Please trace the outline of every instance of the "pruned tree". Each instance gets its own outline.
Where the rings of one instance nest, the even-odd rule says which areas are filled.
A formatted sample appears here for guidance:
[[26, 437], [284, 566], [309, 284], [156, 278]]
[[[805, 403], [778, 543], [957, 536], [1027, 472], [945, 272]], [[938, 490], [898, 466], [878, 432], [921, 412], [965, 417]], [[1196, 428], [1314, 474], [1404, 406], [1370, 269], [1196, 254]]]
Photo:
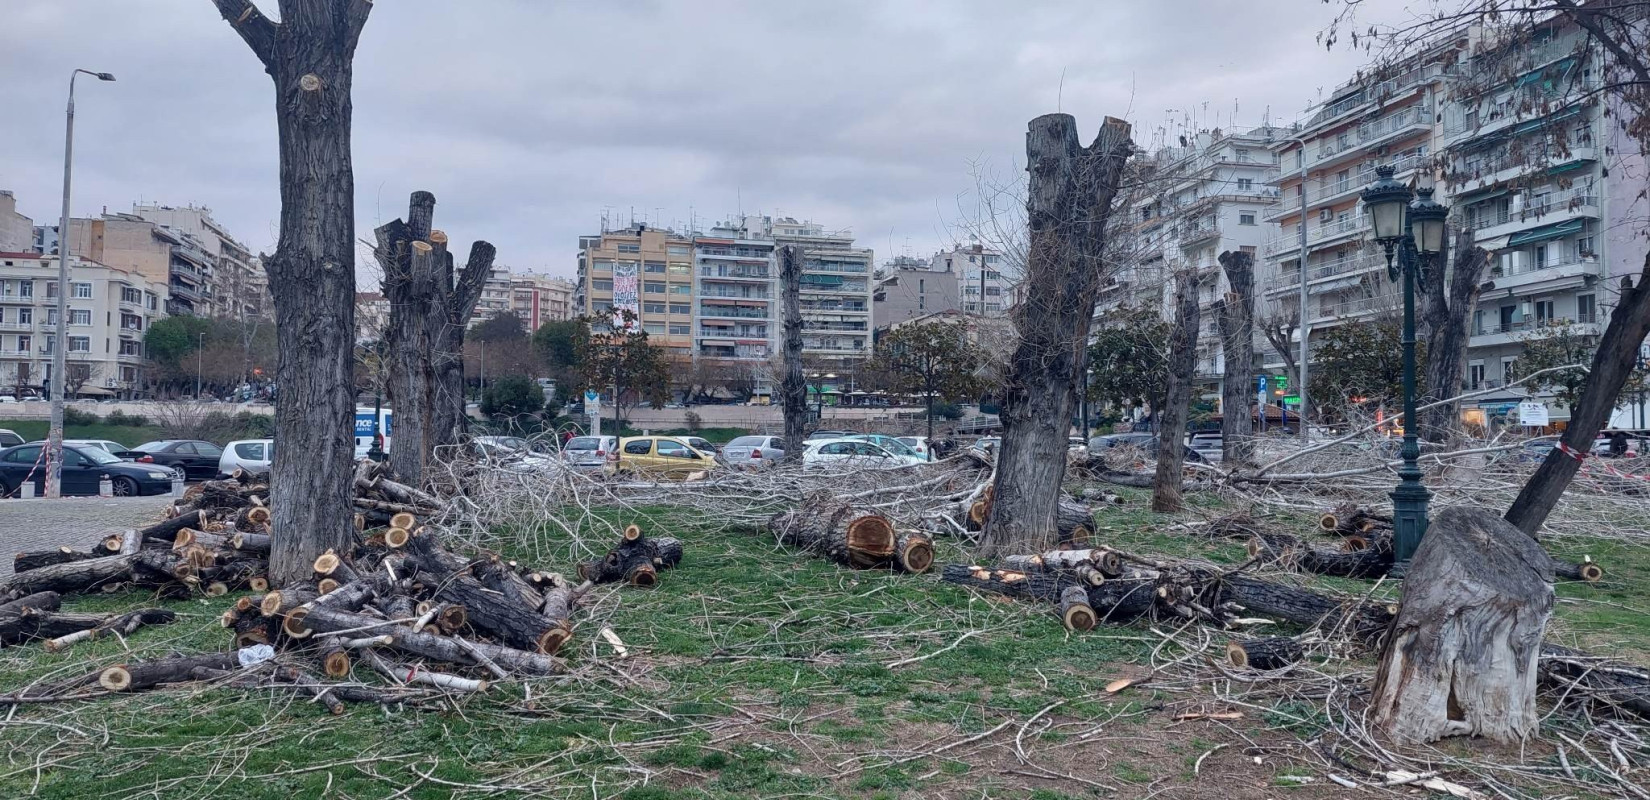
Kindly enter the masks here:
[[867, 368], [879, 385], [896, 394], [922, 396], [925, 403], [928, 441], [934, 440], [934, 408], [936, 401], [954, 402], [976, 396], [981, 388], [979, 373], [984, 359], [980, 349], [970, 341], [963, 325], [938, 322], [921, 324], [908, 324], [894, 328], [879, 341]]
[[1426, 358], [1422, 382], [1429, 390], [1418, 399], [1418, 404], [1439, 403], [1421, 413], [1418, 433], [1426, 441], [1438, 443], [1447, 441], [1460, 426], [1459, 403], [1453, 399], [1462, 383], [1469, 337], [1468, 324], [1482, 285], [1482, 276], [1488, 261], [1488, 252], [1477, 246], [1472, 231], [1457, 232], [1453, 256], [1453, 267], [1447, 276], [1443, 275], [1442, 265], [1429, 262], [1423, 279], [1425, 295], [1420, 339], [1426, 341]]
[[800, 288], [803, 256], [801, 248], [795, 245], [785, 245], [778, 248], [783, 320], [783, 374], [781, 392], [784, 420], [784, 433], [786, 460], [799, 462], [802, 456], [806, 411], [806, 386], [803, 375], [802, 353], [803, 345], [800, 305]]
[[280, 346], [277, 370], [277, 436], [283, 441], [274, 458], [271, 483], [272, 527], [282, 532], [271, 549], [270, 578], [279, 586], [311, 577], [314, 560], [328, 549], [344, 550], [352, 544], [353, 368], [355, 281], [353, 175], [350, 146], [352, 65], [355, 48], [373, 5], [371, 0], [279, 0], [281, 23], [266, 18], [249, 0], [214, 0], [215, 7], [247, 44], [271, 78], [275, 89], [281, 209], [277, 251], [264, 263], [274, 301]]
[[1236, 466], [1251, 462], [1254, 453], [1253, 422], [1250, 414], [1251, 378], [1254, 362], [1253, 330], [1254, 326], [1254, 259], [1252, 254], [1240, 250], [1220, 253], [1219, 260], [1227, 278], [1229, 292], [1219, 303], [1217, 311], [1224, 365], [1221, 395], [1223, 463]]
[[1129, 123], [1108, 116], [1091, 146], [1080, 146], [1075, 119], [1067, 114], [1049, 114], [1030, 121], [1026, 143], [1029, 180], [1027, 197], [1028, 239], [1023, 299], [1011, 314], [1019, 335], [1002, 389], [1001, 421], [1004, 431], [993, 487], [993, 498], [982, 539], [984, 554], [1043, 552], [1057, 543], [1056, 511], [1065, 467], [1064, 453], [1074, 405], [1076, 378], [1086, 369], [1088, 336], [1099, 288], [1108, 227], [1131, 148]]
[[627, 411], [644, 402], [660, 409], [668, 401], [671, 378], [671, 363], [665, 349], [652, 344], [647, 333], [634, 323], [634, 313], [624, 309], [616, 325], [604, 320], [585, 318], [581, 333], [574, 341], [574, 351], [580, 379], [584, 387], [599, 391], [612, 389], [616, 420], [623, 420]]
[[1177, 278], [1173, 304], [1176, 315], [1171, 334], [1164, 405], [1158, 413], [1160, 424], [1157, 445], [1158, 451], [1151, 506], [1155, 512], [1172, 512], [1181, 510], [1185, 447], [1184, 440], [1196, 365], [1196, 341], [1199, 329], [1198, 274], [1196, 269], [1182, 271]]
[[[1257, 324], [1271, 349], [1281, 360], [1285, 374], [1292, 386], [1300, 386], [1300, 373], [1297, 348], [1298, 344], [1294, 340], [1297, 331], [1300, 327], [1300, 310], [1291, 307], [1281, 306], [1258, 320]], [[1311, 418], [1310, 409], [1304, 404], [1299, 412], [1303, 420]], [[1303, 403], [1313, 403], [1317, 394], [1309, 391], [1303, 397]]]
[[[435, 196], [427, 191], [412, 192], [406, 220], [396, 219], [377, 228], [374, 255], [383, 273], [382, 289], [390, 307], [384, 338], [384, 359], [390, 404], [395, 410], [395, 429], [390, 452], [390, 466], [402, 481], [422, 487], [433, 463], [436, 448], [456, 443], [465, 428], [463, 377], [463, 347], [466, 328], [492, 267], [496, 249], [484, 240], [473, 243], [464, 271], [455, 275], [446, 233], [432, 228]], [[501, 322], [505, 327], [513, 320], [516, 337], [525, 340], [518, 318]]]

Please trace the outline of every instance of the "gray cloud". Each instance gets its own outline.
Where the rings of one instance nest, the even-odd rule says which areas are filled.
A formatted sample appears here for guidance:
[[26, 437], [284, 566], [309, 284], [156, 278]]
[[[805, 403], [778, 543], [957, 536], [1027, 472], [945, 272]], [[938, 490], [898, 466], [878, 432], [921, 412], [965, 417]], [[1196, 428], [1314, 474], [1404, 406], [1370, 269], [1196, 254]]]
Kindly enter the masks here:
[[[497, 243], [503, 264], [570, 275], [579, 235], [597, 230], [602, 211], [663, 222], [718, 219], [737, 210], [785, 213], [852, 230], [882, 258], [904, 249], [923, 255], [950, 239], [959, 199], [972, 190], [974, 164], [1009, 172], [1019, 163], [1026, 120], [1059, 108], [1092, 132], [1107, 113], [1136, 121], [1139, 141], [1201, 127], [1289, 122], [1323, 92], [1343, 82], [1364, 59], [1352, 51], [1325, 52], [1313, 39], [1337, 7], [1304, 0], [1243, 4], [1209, 0], [1149, 3], [1039, 2], [892, 2], [776, 3], [723, 0], [540, 3], [527, 0], [400, 0], [378, 3], [356, 61], [354, 157], [357, 182], [357, 236], [402, 213], [409, 191], [427, 188], [438, 195], [437, 223], [463, 245], [478, 237]], [[82, 84], [78, 109], [75, 214], [127, 209], [135, 200], [203, 204], [255, 249], [273, 250], [278, 213], [272, 89], [253, 57], [206, 0], [8, 0], [0, 46], [0, 187], [17, 191], [22, 210], [40, 222], [57, 218], [61, 175], [63, 90], [74, 66], [116, 72], [116, 84]]]

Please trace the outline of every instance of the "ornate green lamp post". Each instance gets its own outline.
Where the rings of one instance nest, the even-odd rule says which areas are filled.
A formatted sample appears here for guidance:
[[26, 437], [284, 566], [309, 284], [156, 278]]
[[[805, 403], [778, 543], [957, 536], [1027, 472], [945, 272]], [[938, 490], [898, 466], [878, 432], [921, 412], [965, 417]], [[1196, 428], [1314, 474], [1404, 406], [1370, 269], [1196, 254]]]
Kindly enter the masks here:
[[1390, 280], [1403, 279], [1404, 312], [1402, 338], [1403, 355], [1404, 433], [1399, 484], [1391, 494], [1394, 504], [1394, 524], [1395, 574], [1400, 574], [1417, 547], [1428, 526], [1427, 509], [1431, 496], [1421, 481], [1416, 413], [1415, 324], [1415, 294], [1425, 278], [1427, 263], [1443, 253], [1447, 208], [1432, 199], [1433, 189], [1412, 190], [1394, 179], [1395, 169], [1389, 165], [1377, 168], [1377, 179], [1360, 195], [1373, 225], [1375, 239], [1384, 247]]

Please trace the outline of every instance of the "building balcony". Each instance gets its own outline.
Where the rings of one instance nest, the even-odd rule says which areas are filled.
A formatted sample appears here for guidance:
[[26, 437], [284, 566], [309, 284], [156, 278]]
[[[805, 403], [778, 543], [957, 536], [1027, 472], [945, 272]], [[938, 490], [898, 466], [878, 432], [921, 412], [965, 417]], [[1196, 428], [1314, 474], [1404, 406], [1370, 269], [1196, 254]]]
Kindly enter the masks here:
[[[1308, 229], [1307, 242], [1308, 250], [1360, 234], [1370, 229], [1367, 214], [1355, 212], [1346, 218], [1320, 224]], [[1298, 235], [1290, 233], [1267, 241], [1261, 250], [1264, 255], [1274, 256], [1298, 249], [1299, 245]]]
[[1548, 171], [1562, 172], [1574, 165], [1598, 161], [1598, 152], [1595, 146], [1586, 145], [1567, 148], [1560, 152], [1516, 158], [1503, 154], [1494, 158], [1463, 164], [1448, 175], [1449, 195], [1455, 197], [1481, 191], [1537, 173]]
[[173, 283], [168, 288], [172, 298], [191, 302], [200, 300], [202, 297], [201, 293], [194, 287], [185, 284]]
[[[1528, 338], [1548, 325], [1548, 321], [1531, 318], [1527, 318], [1505, 323], [1495, 322], [1487, 322], [1473, 328], [1470, 332], [1469, 347], [1482, 347], [1516, 343]], [[1593, 315], [1588, 315], [1588, 321], [1555, 320], [1557, 324], [1567, 323], [1571, 333], [1582, 336], [1599, 336], [1602, 328]]]
[[703, 317], [738, 319], [769, 319], [771, 315], [765, 310], [751, 309], [734, 306], [701, 305], [698, 311], [698, 316]]
[[[1343, 201], [1354, 197], [1376, 179], [1376, 166], [1391, 165], [1397, 170], [1396, 178], [1402, 180], [1411, 172], [1417, 168], [1431, 165], [1431, 159], [1414, 153], [1394, 159], [1382, 160], [1367, 164], [1346, 179], [1330, 181], [1319, 180], [1315, 182], [1309, 180], [1306, 193], [1306, 201], [1309, 208]], [[1283, 199], [1281, 203], [1266, 210], [1264, 216], [1267, 221], [1276, 221], [1286, 218], [1291, 214], [1298, 215], [1301, 209], [1300, 197], [1296, 195]]]
[[26, 360], [34, 360], [34, 353], [30, 350], [26, 349], [22, 350], [14, 349], [5, 349], [0, 351], [0, 358], [15, 360], [19, 359]]
[[23, 295], [15, 293], [5, 293], [0, 295], [0, 304], [26, 305], [31, 306], [36, 305], [36, 298], [32, 295]]
[[727, 298], [757, 300], [772, 300], [772, 293], [762, 291], [744, 291], [728, 288], [716, 288], [702, 285], [698, 296], [705, 297]]
[[31, 322], [0, 322], [0, 331], [19, 332], [32, 332], [35, 328], [35, 323]]
[[1360, 298], [1330, 305], [1320, 305], [1313, 319], [1313, 323], [1362, 317], [1376, 312], [1393, 310], [1401, 304], [1401, 298], [1391, 295]]
[[117, 361], [121, 363], [141, 363], [145, 358], [140, 354], [135, 354], [121, 353], [116, 355]]
[[1434, 113], [1416, 107], [1412, 107], [1397, 114], [1362, 124], [1351, 130], [1320, 142], [1314, 156], [1308, 159], [1307, 168], [1323, 167], [1358, 156], [1370, 148], [1397, 141], [1407, 136], [1423, 133], [1430, 129], [1435, 119]]
[[[1580, 188], [1555, 193], [1531, 200], [1529, 206], [1519, 211], [1499, 212], [1493, 216], [1483, 214], [1475, 221], [1482, 226], [1475, 230], [1475, 238], [1482, 243], [1505, 236], [1509, 237], [1509, 244], [1520, 233], [1530, 229], [1556, 226], [1554, 232], [1572, 227], [1578, 232], [1582, 229], [1578, 222], [1564, 227], [1563, 223], [1583, 218], [1599, 218], [1601, 214], [1599, 197], [1588, 189]], [[1567, 235], [1567, 231], [1556, 235]]]
[[1539, 266], [1527, 263], [1510, 270], [1499, 267], [1493, 268], [1486, 273], [1486, 280], [1493, 282], [1495, 291], [1512, 290], [1522, 294], [1531, 292], [1540, 284], [1561, 281], [1572, 283], [1589, 275], [1599, 275], [1602, 266], [1594, 259], [1583, 260], [1577, 257], [1572, 257], [1563, 263], [1550, 264]]
[[[1345, 257], [1309, 265], [1308, 293], [1321, 293], [1334, 290], [1325, 287], [1385, 266], [1384, 254], [1377, 252], [1361, 252]], [[1299, 289], [1299, 271], [1295, 269], [1280, 269], [1268, 273], [1266, 293], [1272, 296], [1296, 294]]]

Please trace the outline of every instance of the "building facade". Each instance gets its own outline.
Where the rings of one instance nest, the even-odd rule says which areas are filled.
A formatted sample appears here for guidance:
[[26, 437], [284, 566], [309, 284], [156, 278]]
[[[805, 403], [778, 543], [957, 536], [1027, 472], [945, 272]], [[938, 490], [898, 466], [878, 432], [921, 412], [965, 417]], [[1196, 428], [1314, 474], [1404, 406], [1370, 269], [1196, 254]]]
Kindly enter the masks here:
[[263, 274], [262, 259], [254, 257], [248, 248], [212, 218], [210, 209], [196, 206], [175, 207], [152, 204], [136, 204], [132, 214], [184, 236], [189, 243], [201, 247], [211, 256], [210, 272], [205, 276], [207, 288], [204, 306], [208, 315], [235, 319], [264, 318], [273, 317], [273, 306], [267, 295], [267, 279]]
[[545, 276], [532, 273], [516, 273], [511, 278], [511, 308], [523, 322], [529, 332], [535, 331], [546, 322], [566, 320], [572, 318], [571, 301], [574, 285], [565, 279]]
[[115, 213], [95, 219], [75, 218], [70, 219], [70, 245], [72, 254], [140, 275], [153, 282], [164, 283], [168, 286], [167, 312], [171, 314], [206, 316], [213, 314], [215, 294], [213, 290], [215, 258], [206, 243], [185, 232], [169, 228], [132, 214]]
[[666, 348], [673, 359], [683, 362], [692, 361], [694, 314], [693, 237], [639, 223], [624, 229], [581, 237], [577, 276], [574, 291], [574, 308], [593, 318], [615, 320], [624, 315], [649, 334], [650, 342]]
[[0, 252], [25, 252], [33, 249], [34, 227], [32, 219], [16, 211], [16, 197], [11, 190], [0, 189]]
[[873, 295], [872, 326], [878, 335], [896, 325], [910, 319], [941, 312], [962, 310], [959, 288], [959, 276], [952, 263], [935, 258], [926, 260], [899, 255], [883, 265], [877, 271]]
[[976, 243], [954, 245], [951, 249], [938, 252], [930, 258], [930, 270], [937, 272], [950, 272], [957, 276], [959, 309], [967, 313], [999, 317], [1009, 305], [1009, 294], [1014, 282], [1005, 275], [1006, 262], [1001, 252]]
[[72, 396], [134, 398], [145, 393], [144, 334], [152, 323], [166, 314], [167, 283], [147, 279], [134, 271], [113, 268], [71, 254], [69, 264], [68, 318], [66, 328], [66, 382], [60, 383], [52, 373], [51, 363], [58, 329], [57, 300], [57, 258], [32, 252], [0, 253], [0, 394], [43, 393], [49, 385], [61, 385]]

